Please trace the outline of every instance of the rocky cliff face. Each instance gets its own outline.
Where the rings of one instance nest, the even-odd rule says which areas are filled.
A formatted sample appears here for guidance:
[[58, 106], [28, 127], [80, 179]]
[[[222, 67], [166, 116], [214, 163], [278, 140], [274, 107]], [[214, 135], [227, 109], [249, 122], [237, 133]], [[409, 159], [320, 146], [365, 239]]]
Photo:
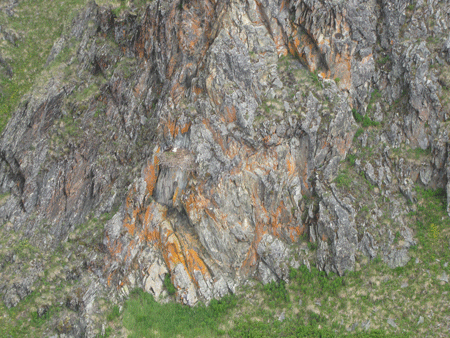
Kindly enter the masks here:
[[[54, 45], [40, 79], [22, 101], [0, 138], [0, 220], [3, 242], [0, 287], [4, 303], [12, 308], [40, 285], [40, 277], [50, 269], [57, 253], [66, 266], [55, 270], [55, 280], [80, 280], [64, 301], [81, 315], [66, 332], [93, 334], [97, 298], [104, 293], [124, 298], [132, 287], [140, 287], [158, 297], [165, 292], [163, 280], [168, 274], [176, 289], [176, 300], [190, 305], [222, 297], [253, 276], [265, 283], [288, 278], [288, 267], [314, 263], [321, 269], [341, 274], [359, 267], [360, 257], [375, 258], [378, 254], [392, 268], [408, 263], [408, 249], [416, 241], [403, 216], [415, 208], [415, 184], [429, 188], [446, 187], [450, 199], [449, 129], [450, 85], [450, 1], [317, 1], [281, 0], [243, 1], [173, 0], [148, 2], [143, 13], [123, 12], [118, 16], [108, 8], [91, 3], [73, 20], [71, 27]], [[402, 241], [393, 241], [395, 232], [400, 232]], [[314, 251], [308, 250], [308, 241], [318, 248]], [[17, 242], [26, 253], [20, 256]]]

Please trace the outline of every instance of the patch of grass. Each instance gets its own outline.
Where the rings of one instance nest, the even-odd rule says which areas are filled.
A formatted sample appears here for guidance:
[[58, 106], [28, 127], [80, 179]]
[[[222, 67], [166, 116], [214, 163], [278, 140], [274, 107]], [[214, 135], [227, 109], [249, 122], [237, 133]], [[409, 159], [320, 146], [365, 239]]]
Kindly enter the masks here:
[[115, 305], [114, 305], [110, 312], [109, 314], [108, 312], [107, 319], [108, 321], [112, 321], [119, 317], [120, 315], [120, 311], [119, 306]]
[[268, 297], [269, 306], [279, 306], [287, 303], [290, 301], [289, 294], [286, 288], [286, 283], [282, 280], [277, 282], [274, 281], [265, 285], [264, 286], [263, 288], [265, 292]]
[[[354, 118], [357, 123], [361, 123], [364, 128], [369, 128], [367, 127], [373, 126], [375, 127], [380, 125], [380, 123], [372, 120], [368, 117], [368, 115], [363, 116], [359, 113], [358, 113], [356, 109], [352, 109], [352, 113]], [[357, 137], [356, 134], [355, 137]]]
[[375, 127], [380, 125], [380, 123], [372, 120], [366, 115], [363, 118], [362, 126], [365, 128], [372, 126], [374, 126]]
[[416, 190], [418, 195], [417, 212], [412, 215], [416, 221], [417, 235], [420, 246], [424, 253], [423, 260], [428, 263], [433, 263], [438, 256], [441, 259], [450, 260], [450, 253], [448, 249], [450, 237], [449, 228], [450, 230], [450, 220], [446, 213], [446, 194], [444, 189], [428, 190], [418, 187]]
[[363, 120], [363, 118], [361, 114], [357, 112], [358, 111], [354, 108], [353, 107], [352, 112], [353, 116], [355, 120], [357, 123], [361, 123]]
[[371, 97], [368, 104], [367, 109], [368, 112], [372, 110], [373, 106], [373, 105], [376, 101], [376, 100], [381, 98], [382, 96], [378, 89], [376, 89], [371, 93]]
[[355, 165], [356, 159], [357, 158], [356, 155], [352, 154], [348, 154], [347, 156], [347, 160], [352, 166]]
[[38, 253], [38, 249], [30, 244], [28, 240], [24, 238], [24, 240], [19, 241], [15, 247], [14, 246], [14, 251], [17, 256], [22, 259], [29, 258]]
[[7, 200], [9, 198], [10, 194], [9, 192], [1, 194], [0, 195], [0, 206], [4, 204]]
[[313, 82], [317, 88], [321, 88], [321, 83], [318, 76], [318, 72], [316, 71], [310, 73], [310, 77]]
[[176, 293], [176, 289], [171, 280], [171, 278], [169, 274], [166, 274], [163, 283], [165, 287], [169, 294], [170, 295], [174, 295]]
[[354, 136], [354, 140], [356, 140], [360, 135], [364, 133], [364, 129], [360, 128], [359, 127]]
[[344, 187], [348, 188], [349, 187], [351, 182], [352, 182], [352, 179], [349, 174], [347, 170], [345, 170], [345, 169], [341, 171], [335, 179], [334, 181], [339, 188], [343, 188]]
[[377, 63], [380, 65], [384, 65], [388, 62], [390, 58], [389, 55], [387, 55], [377, 60]]
[[123, 323], [125, 327], [133, 332], [127, 337], [131, 338], [136, 337], [149, 337], [154, 336], [171, 338], [180, 335], [187, 337], [206, 337], [216, 336], [223, 333], [219, 328], [219, 320], [225, 316], [230, 310], [236, 306], [237, 300], [235, 296], [226, 296], [220, 300], [212, 300], [208, 307], [201, 304], [194, 307], [190, 307], [175, 303], [170, 303], [163, 305], [156, 302], [152, 295], [144, 292], [140, 289], [136, 289], [130, 295], [130, 299], [125, 303], [123, 315]]
[[318, 270], [315, 266], [311, 267], [311, 273], [305, 265], [303, 265], [298, 269], [291, 268], [290, 271], [289, 276], [292, 283], [290, 286], [294, 291], [298, 291], [305, 295], [314, 296], [325, 294], [336, 295], [345, 284], [343, 278], [331, 273], [327, 276], [325, 272]]
[[409, 157], [411, 157], [417, 160], [421, 159], [422, 157], [427, 156], [431, 154], [431, 148], [423, 149], [419, 147], [412, 149], [408, 149], [407, 154], [408, 152]]
[[435, 37], [431, 36], [428, 36], [426, 40], [428, 43], [435, 44], [439, 43], [440, 40], [439, 37], [433, 36]]

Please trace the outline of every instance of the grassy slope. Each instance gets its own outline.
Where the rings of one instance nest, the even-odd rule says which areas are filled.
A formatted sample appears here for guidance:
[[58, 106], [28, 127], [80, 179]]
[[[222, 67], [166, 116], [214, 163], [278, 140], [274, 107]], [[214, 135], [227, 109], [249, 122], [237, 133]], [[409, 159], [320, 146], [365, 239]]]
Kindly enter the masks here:
[[[61, 36], [62, 32], [70, 26], [72, 20], [78, 11], [85, 7], [89, 0], [21, 0], [15, 10], [15, 16], [8, 17], [4, 11], [0, 12], [0, 21], [7, 29], [15, 32], [19, 37], [15, 45], [5, 40], [0, 40], [0, 53], [12, 68], [14, 74], [12, 78], [7, 77], [5, 72], [0, 71], [0, 120], [0, 132], [4, 129], [12, 113], [17, 107], [23, 95], [29, 91], [43, 70], [50, 51], [57, 38]], [[122, 0], [97, 0], [96, 3], [100, 5], [109, 5], [115, 8], [114, 12], [117, 16], [126, 7], [126, 2]], [[135, 6], [141, 6], [145, 4], [144, 0], [135, 1]]]

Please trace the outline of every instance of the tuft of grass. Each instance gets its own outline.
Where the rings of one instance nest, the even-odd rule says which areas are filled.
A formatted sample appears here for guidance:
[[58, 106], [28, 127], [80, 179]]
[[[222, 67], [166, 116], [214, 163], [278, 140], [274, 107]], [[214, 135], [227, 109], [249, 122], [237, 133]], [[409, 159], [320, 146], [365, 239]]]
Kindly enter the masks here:
[[415, 4], [416, 6], [415, 2], [413, 2], [407, 6], [406, 9], [410, 11], [413, 11], [415, 8]]
[[316, 71], [310, 73], [310, 77], [313, 82], [316, 86], [317, 88], [321, 88], [321, 83], [318, 76], [318, 72]]
[[355, 165], [356, 159], [357, 158], [356, 155], [352, 154], [348, 154], [347, 156], [347, 160], [352, 166]]
[[166, 274], [163, 283], [169, 294], [170, 295], [174, 295], [176, 293], [176, 289], [171, 280], [171, 278], [169, 274]]
[[334, 181], [338, 187], [342, 188], [343, 187], [349, 188], [347, 187], [349, 187], [351, 182], [352, 182], [352, 179], [349, 174], [347, 170], [342, 170], [335, 179]]
[[377, 60], [377, 63], [380, 65], [384, 65], [388, 62], [390, 58], [389, 55], [387, 55]]

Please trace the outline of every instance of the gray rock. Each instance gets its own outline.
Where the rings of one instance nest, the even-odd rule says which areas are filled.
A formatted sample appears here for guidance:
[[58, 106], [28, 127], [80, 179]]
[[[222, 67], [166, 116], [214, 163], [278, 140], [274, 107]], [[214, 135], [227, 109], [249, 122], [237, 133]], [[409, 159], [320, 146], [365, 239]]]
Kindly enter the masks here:
[[420, 316], [418, 321], [417, 325], [419, 325], [423, 323], [424, 323], [424, 317], [422, 316]]
[[409, 254], [407, 249], [394, 249], [386, 252], [385, 253], [383, 257], [384, 262], [391, 268], [393, 269], [397, 267], [402, 267], [406, 265], [409, 262], [410, 258]]
[[358, 321], [357, 323], [356, 321], [355, 323], [350, 326], [351, 327], [349, 327], [345, 329], [349, 332], [352, 332], [356, 330], [356, 329], [359, 325]]
[[393, 319], [389, 318], [387, 321], [388, 324], [394, 328], [397, 328], [397, 324], [395, 323]]
[[370, 328], [370, 324], [371, 322], [369, 318], [367, 321], [361, 323], [361, 327], [364, 331], [368, 331]]
[[444, 271], [439, 278], [439, 280], [443, 281], [447, 283], [449, 282], [449, 278], [445, 271]]
[[281, 323], [282, 322], [285, 320], [285, 311], [283, 311], [279, 317], [278, 319]]

